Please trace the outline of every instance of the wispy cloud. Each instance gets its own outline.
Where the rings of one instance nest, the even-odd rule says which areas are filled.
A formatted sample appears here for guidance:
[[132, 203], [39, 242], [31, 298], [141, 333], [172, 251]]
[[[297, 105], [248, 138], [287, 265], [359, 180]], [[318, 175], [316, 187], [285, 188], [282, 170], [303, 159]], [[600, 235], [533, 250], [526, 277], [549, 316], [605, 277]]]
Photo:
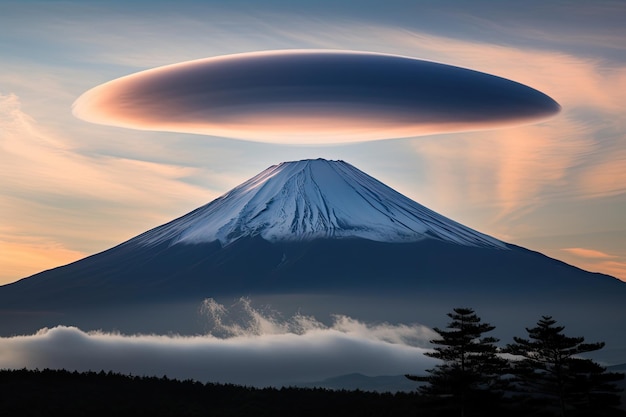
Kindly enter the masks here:
[[565, 248], [561, 250], [583, 258], [598, 259], [609, 259], [616, 258], [616, 256], [612, 255], [596, 250], [592, 249], [580, 248]]
[[600, 272], [614, 276], [626, 281], [626, 263], [620, 256], [593, 249], [576, 247], [574, 248], [565, 248], [561, 250], [579, 259], [575, 262], [583, 268], [591, 271]]
[[[325, 326], [311, 317], [295, 317], [280, 323], [273, 318], [251, 311], [250, 321], [238, 326], [221, 323], [221, 330], [225, 337], [219, 338], [211, 334], [191, 337], [150, 335], [126, 335], [98, 332], [85, 332], [73, 327], [58, 327], [41, 330], [34, 335], [0, 338], [0, 368], [59, 368], [83, 371], [101, 369], [136, 375], [166, 375], [173, 378], [232, 383], [259, 386], [278, 386], [321, 379], [356, 372], [368, 375], [400, 375], [408, 372], [419, 373], [432, 366], [435, 361], [424, 356], [425, 349], [415, 345], [427, 343], [425, 338], [434, 334], [429, 329], [418, 325], [399, 325], [379, 324], [374, 326], [346, 317], [337, 317], [333, 325]], [[228, 309], [213, 303], [213, 314], [228, 315]]]
[[[98, 242], [100, 236], [107, 236], [102, 241], [109, 241], [112, 232], [121, 242], [125, 238], [122, 230], [140, 219], [136, 215], [141, 211], [147, 224], [155, 226], [167, 219], [153, 210], [153, 206], [166, 207], [175, 213], [176, 201], [192, 195], [210, 197], [211, 191], [186, 183], [184, 179], [197, 171], [192, 168], [121, 158], [83, 155], [60, 137], [56, 137], [37, 124], [35, 120], [22, 111], [19, 99], [16, 95], [0, 95], [0, 195], [0, 206], [3, 220], [0, 235], [3, 247], [2, 258], [8, 258], [2, 269], [0, 280], [15, 279], [15, 271], [34, 273], [81, 256], [84, 251], [68, 246], [69, 242], [89, 239]], [[115, 232], [105, 223], [109, 217], [122, 227]], [[129, 218], [125, 215], [126, 210], [135, 213]], [[44, 249], [49, 249], [47, 255], [42, 254]], [[25, 263], [18, 265], [20, 259]]]
[[[479, 138], [490, 138], [487, 145], [477, 142], [470, 147], [465, 145], [464, 140], [476, 140], [477, 134], [463, 135], [459, 153], [465, 153], [464, 165], [473, 170], [491, 169], [496, 186], [486, 183], [481, 195], [503, 201], [503, 210], [511, 210], [540, 196], [554, 187], [554, 180], [559, 180], [559, 193], [580, 197], [596, 197], [625, 192], [626, 177], [615, 157], [615, 149], [623, 148], [623, 138], [619, 134], [626, 123], [620, 98], [626, 71], [626, 66], [607, 65], [603, 62], [561, 53], [535, 49], [523, 49], [407, 33], [399, 36], [399, 42], [412, 43], [429, 56], [499, 75], [527, 84], [547, 93], [556, 99], [563, 107], [563, 113], [554, 119], [539, 125], [481, 133]], [[415, 145], [419, 152], [429, 153], [421, 142], [416, 141]], [[436, 163], [441, 160], [432, 158], [433, 169], [438, 169]], [[455, 148], [449, 153], [455, 159]], [[459, 190], [448, 188], [451, 194]]]

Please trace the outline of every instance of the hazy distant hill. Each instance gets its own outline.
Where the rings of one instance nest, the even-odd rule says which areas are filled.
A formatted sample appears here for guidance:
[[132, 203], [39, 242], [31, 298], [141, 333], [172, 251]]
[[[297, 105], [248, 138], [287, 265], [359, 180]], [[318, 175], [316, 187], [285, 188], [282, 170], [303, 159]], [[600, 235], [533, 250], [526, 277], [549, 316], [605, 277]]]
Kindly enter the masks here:
[[302, 384], [294, 384], [294, 386], [310, 388], [321, 388], [337, 390], [356, 390], [380, 392], [413, 392], [417, 390], [417, 383], [409, 380], [402, 375], [384, 376], [368, 376], [358, 373], [344, 375], [313, 382]]

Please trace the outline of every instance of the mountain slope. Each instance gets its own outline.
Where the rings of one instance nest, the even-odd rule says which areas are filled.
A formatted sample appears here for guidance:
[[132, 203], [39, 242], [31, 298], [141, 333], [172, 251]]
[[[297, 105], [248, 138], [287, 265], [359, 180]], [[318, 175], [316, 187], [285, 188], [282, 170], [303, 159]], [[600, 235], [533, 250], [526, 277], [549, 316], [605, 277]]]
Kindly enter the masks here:
[[[590, 273], [531, 251], [505, 243], [454, 222], [414, 202], [343, 161], [307, 160], [275, 165], [201, 208], [101, 253], [0, 287], [0, 312], [6, 319], [0, 322], [0, 334], [30, 331], [58, 324], [78, 324], [84, 329], [110, 328], [120, 330], [198, 332], [197, 311], [204, 298], [231, 299], [243, 296], [270, 301], [273, 305], [325, 314], [335, 313], [363, 315], [378, 320], [414, 320], [417, 307], [426, 312], [463, 305], [506, 308], [521, 319], [520, 311], [535, 312], [541, 304], [549, 315], [556, 305], [568, 314], [576, 309], [584, 313], [580, 320], [590, 319], [585, 309], [609, 311], [610, 318], [618, 320], [626, 302], [626, 284], [610, 276]], [[184, 315], [170, 309], [184, 304]], [[525, 324], [534, 323], [535, 315]]]

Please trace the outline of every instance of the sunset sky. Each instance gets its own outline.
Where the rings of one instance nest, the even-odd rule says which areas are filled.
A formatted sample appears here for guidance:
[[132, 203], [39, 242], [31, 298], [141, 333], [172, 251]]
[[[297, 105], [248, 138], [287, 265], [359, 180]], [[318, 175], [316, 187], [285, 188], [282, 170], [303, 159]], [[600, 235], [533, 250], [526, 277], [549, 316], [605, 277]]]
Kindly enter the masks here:
[[[342, 159], [433, 210], [480, 231], [592, 271], [603, 272], [626, 280], [626, 24], [626, 3], [622, 1], [567, 2], [530, 0], [523, 2], [464, 1], [229, 1], [0, 1], [0, 285], [46, 270], [106, 249], [205, 204], [269, 166], [284, 161], [311, 158]], [[72, 104], [83, 92], [113, 79], [158, 66], [227, 54], [268, 50], [309, 48], [367, 51], [401, 55], [473, 69], [520, 82], [549, 95], [563, 107], [561, 112], [548, 120], [515, 127], [346, 144], [308, 146], [264, 143], [192, 134], [138, 130], [92, 124], [72, 116]]]

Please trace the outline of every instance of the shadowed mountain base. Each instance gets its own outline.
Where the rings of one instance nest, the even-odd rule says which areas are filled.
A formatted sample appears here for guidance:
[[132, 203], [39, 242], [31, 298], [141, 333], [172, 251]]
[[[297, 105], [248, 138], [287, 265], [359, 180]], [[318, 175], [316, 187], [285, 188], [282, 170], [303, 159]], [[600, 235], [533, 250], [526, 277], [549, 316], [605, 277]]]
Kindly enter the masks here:
[[371, 321], [420, 322], [429, 325], [439, 325], [437, 319], [453, 306], [470, 304], [495, 323], [499, 317], [507, 316], [519, 322], [518, 329], [533, 322], [540, 314], [552, 314], [590, 337], [601, 319], [604, 331], [600, 339], [610, 341], [606, 334], [607, 328], [623, 328], [625, 318], [619, 314], [626, 300], [623, 283], [611, 277], [587, 272], [531, 251], [513, 246], [508, 250], [464, 246], [428, 239], [412, 243], [389, 243], [358, 239], [323, 239], [306, 242], [272, 243], [258, 237], [240, 239], [224, 247], [218, 243], [145, 247], [129, 242], [72, 264], [57, 268], [0, 288], [0, 302], [3, 318], [0, 327], [1, 335], [33, 332], [42, 327], [60, 324], [77, 325], [83, 329], [119, 330], [125, 332], [153, 332], [200, 333], [205, 331], [205, 322], [199, 312], [202, 301], [210, 297], [228, 304], [238, 297], [250, 297], [254, 303], [268, 304], [282, 313], [300, 312], [314, 315], [323, 322], [332, 314], [345, 314]]

